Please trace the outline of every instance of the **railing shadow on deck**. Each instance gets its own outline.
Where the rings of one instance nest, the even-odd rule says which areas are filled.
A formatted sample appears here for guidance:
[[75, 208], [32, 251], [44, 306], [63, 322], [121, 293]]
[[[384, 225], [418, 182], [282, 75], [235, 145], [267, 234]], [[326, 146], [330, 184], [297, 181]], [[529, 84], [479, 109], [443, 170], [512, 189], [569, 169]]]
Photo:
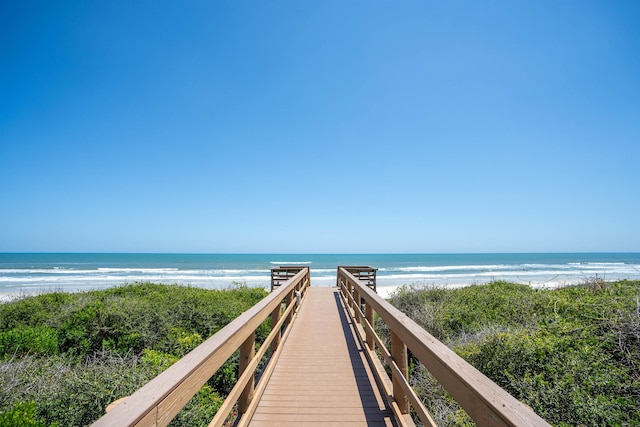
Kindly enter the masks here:
[[[363, 350], [362, 344], [356, 341], [356, 335], [355, 326], [352, 319], [346, 315], [346, 308], [343, 304], [343, 300], [335, 293], [335, 299], [345, 339], [347, 344], [348, 352], [362, 405], [367, 425], [378, 425], [384, 422], [385, 417], [393, 417], [393, 413], [387, 409], [380, 409], [373, 386], [367, 374], [363, 359]], [[387, 402], [384, 402], [385, 407]]]
[[[549, 426], [549, 424], [536, 414], [527, 406], [516, 399], [435, 338], [407, 316], [375, 293], [373, 289], [353, 274], [355, 267], [338, 267], [337, 283], [366, 353], [386, 397], [399, 422], [407, 419], [411, 406], [424, 425], [435, 426], [434, 421], [408, 382], [408, 364], [407, 349], [418, 359], [479, 426]], [[391, 350], [387, 349], [373, 329], [374, 313], [387, 325], [391, 332]], [[391, 371], [391, 382], [384, 369], [380, 368], [379, 353]]]
[[[130, 396], [125, 398], [102, 417], [93, 423], [94, 427], [111, 426], [166, 426], [226, 361], [235, 352], [239, 350], [239, 377], [235, 385], [209, 425], [220, 426], [226, 422], [229, 414], [235, 408], [238, 414], [234, 424], [239, 426], [246, 425], [255, 409], [257, 398], [265, 387], [282, 347], [281, 343], [291, 330], [291, 324], [310, 284], [310, 267], [298, 267], [296, 272], [287, 266], [284, 274], [271, 273], [282, 279], [278, 287], [266, 297], [227, 325], [195, 349]], [[256, 353], [255, 330], [270, 316], [272, 330]], [[259, 375], [255, 371], [267, 356], [268, 350], [272, 353]], [[260, 380], [255, 382], [256, 375]]]

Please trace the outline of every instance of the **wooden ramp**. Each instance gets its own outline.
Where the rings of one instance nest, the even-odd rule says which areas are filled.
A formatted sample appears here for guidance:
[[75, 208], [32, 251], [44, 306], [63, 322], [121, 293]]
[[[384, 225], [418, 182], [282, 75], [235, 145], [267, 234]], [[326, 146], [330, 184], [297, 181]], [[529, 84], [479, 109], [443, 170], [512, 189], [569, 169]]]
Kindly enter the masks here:
[[333, 425], [338, 426], [394, 426], [393, 417], [379, 391], [359, 342], [354, 335], [353, 326], [345, 313], [337, 288], [310, 287], [273, 372], [249, 425], [254, 427], [267, 426]]

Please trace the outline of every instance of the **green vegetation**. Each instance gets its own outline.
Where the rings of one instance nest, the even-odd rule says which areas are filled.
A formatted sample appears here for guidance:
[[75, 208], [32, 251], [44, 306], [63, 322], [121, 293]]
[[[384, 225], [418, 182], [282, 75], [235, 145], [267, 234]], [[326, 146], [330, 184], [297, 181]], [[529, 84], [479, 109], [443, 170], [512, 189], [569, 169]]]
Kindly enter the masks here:
[[[640, 425], [640, 282], [624, 281], [609, 283], [596, 279], [584, 285], [553, 290], [533, 289], [527, 286], [501, 282], [447, 290], [435, 287], [406, 286], [398, 289], [390, 298], [390, 302], [411, 317], [508, 392], [531, 407], [551, 424], [562, 426]], [[471, 425], [471, 420], [435, 381], [421, 364], [412, 360], [411, 382], [440, 425]]]
[[[183, 286], [137, 283], [104, 290], [73, 294], [53, 293], [24, 298], [0, 305], [0, 426], [80, 426], [89, 424], [101, 416], [109, 403], [132, 393], [250, 307], [266, 296], [266, 290], [237, 285], [227, 290], [208, 290]], [[235, 354], [196, 395], [171, 423], [175, 426], [207, 426], [236, 379]], [[266, 322], [257, 332], [257, 341], [261, 342], [270, 330]]]
[[[399, 288], [389, 300], [515, 397], [526, 403], [550, 423], [561, 426], [640, 425], [640, 282], [623, 281], [612, 283], [594, 280], [584, 285], [553, 290], [541, 290], [511, 283], [499, 282], [456, 289], [409, 286]], [[139, 283], [98, 291], [71, 294], [51, 293], [0, 304], [0, 426], [85, 426], [101, 416], [109, 403], [132, 393], [265, 296], [265, 290], [239, 286], [223, 291], [143, 283]], [[196, 395], [171, 423], [175, 426], [207, 425], [237, 378], [237, 352]], [[473, 423], [419, 362], [411, 359], [411, 382], [440, 425], [463, 426]], [[269, 331], [268, 321], [256, 333], [260, 343]]]

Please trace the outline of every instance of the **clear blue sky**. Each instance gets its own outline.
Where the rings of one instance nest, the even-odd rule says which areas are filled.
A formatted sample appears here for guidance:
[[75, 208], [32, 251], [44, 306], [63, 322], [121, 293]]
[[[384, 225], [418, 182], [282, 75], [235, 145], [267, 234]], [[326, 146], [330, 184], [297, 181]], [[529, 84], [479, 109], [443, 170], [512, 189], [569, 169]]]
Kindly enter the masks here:
[[243, 253], [640, 251], [640, 2], [634, 1], [223, 1], [4, 1], [0, 5], [0, 251], [191, 252], [226, 252]]

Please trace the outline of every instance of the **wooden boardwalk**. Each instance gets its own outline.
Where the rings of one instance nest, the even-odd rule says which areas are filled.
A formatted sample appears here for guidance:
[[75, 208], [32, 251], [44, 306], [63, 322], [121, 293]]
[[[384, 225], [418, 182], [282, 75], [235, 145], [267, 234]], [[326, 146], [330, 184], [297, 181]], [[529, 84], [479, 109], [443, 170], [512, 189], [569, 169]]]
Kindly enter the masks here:
[[312, 287], [308, 289], [308, 293], [295, 321], [279, 359], [249, 425], [254, 427], [267, 426], [333, 425], [338, 426], [395, 426], [394, 419], [379, 391], [359, 342], [354, 336], [353, 327], [345, 312], [337, 288]]
[[[409, 412], [416, 415], [426, 427], [436, 425], [408, 380], [408, 352], [421, 363], [479, 426], [550, 427], [547, 423], [524, 404], [501, 388], [375, 292], [375, 268], [363, 266], [338, 267], [336, 288], [311, 287], [310, 268], [285, 266], [272, 269], [272, 292], [174, 364], [131, 395], [115, 402], [104, 416], [94, 422], [93, 427], [166, 427], [206, 382], [238, 351], [239, 378], [209, 425], [213, 427], [221, 427], [232, 422], [239, 427], [254, 426], [414, 426]], [[273, 327], [256, 352], [255, 343], [256, 330], [270, 318]], [[390, 343], [384, 342], [373, 329], [374, 317], [390, 330]], [[276, 350], [266, 365], [258, 382], [253, 381], [268, 349]], [[382, 389], [382, 395], [371, 370], [371, 365]], [[348, 301], [349, 309], [344, 308], [342, 296]], [[359, 324], [352, 324], [351, 312]], [[380, 358], [385, 361], [387, 369], [382, 366]], [[296, 304], [302, 294], [301, 305]], [[366, 349], [359, 344], [366, 341]], [[375, 345], [375, 352], [368, 346]]]

